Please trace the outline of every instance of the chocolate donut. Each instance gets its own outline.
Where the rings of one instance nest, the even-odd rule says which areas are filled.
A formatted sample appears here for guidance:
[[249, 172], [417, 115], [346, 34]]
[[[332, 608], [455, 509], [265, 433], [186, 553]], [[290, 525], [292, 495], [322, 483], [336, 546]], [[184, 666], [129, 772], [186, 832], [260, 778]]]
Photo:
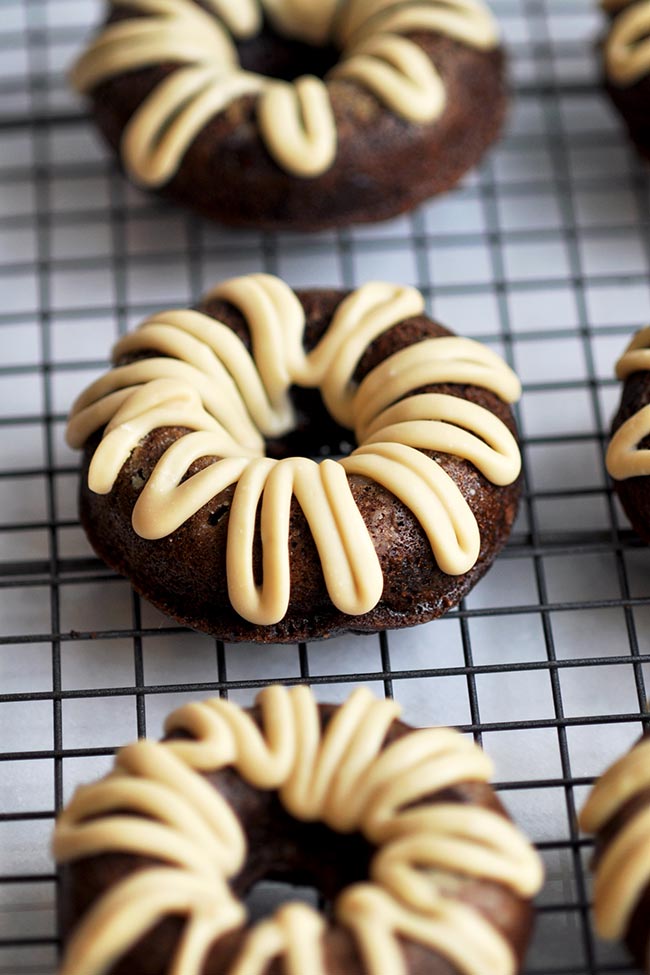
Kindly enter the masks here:
[[613, 479], [616, 492], [634, 529], [645, 542], [650, 543], [650, 500], [648, 476], [650, 468], [650, 327], [638, 331], [615, 366], [617, 378], [624, 381], [621, 403], [612, 425], [612, 435], [606, 458], [608, 472]]
[[503, 56], [494, 19], [482, 0], [222, 0], [111, 0], [108, 21], [72, 69], [72, 85], [90, 97], [94, 118], [131, 179], [215, 219], [238, 226], [315, 229], [391, 217], [454, 185], [480, 158], [499, 133], [505, 111]]
[[224, 282], [207, 296], [200, 310], [168, 311], [155, 315], [114, 347], [115, 367], [87, 389], [74, 404], [67, 432], [68, 443], [84, 450], [80, 518], [95, 549], [108, 564], [129, 577], [137, 590], [163, 611], [192, 626], [229, 641], [292, 642], [346, 631], [369, 632], [431, 620], [447, 611], [481, 577], [505, 541], [518, 508], [520, 460], [509, 403], [519, 397], [520, 381], [499, 356], [475, 341], [456, 337], [424, 316], [423, 296], [413, 288], [377, 283], [350, 292], [308, 291], [296, 294], [277, 277], [252, 275]]
[[581, 813], [580, 822], [582, 829], [596, 835], [596, 846], [592, 866], [594, 874], [594, 914], [597, 933], [604, 939], [615, 941], [624, 940], [640, 968], [649, 971], [650, 922], [648, 909], [650, 905], [650, 739], [646, 736], [602, 775], [595, 784]]
[[[164, 742], [140, 741], [119, 751], [112, 773], [95, 784], [80, 787], [57, 821], [52, 851], [62, 868], [62, 907], [66, 946], [61, 975], [334, 975], [514, 975], [519, 969], [531, 928], [531, 898], [541, 886], [542, 870], [537, 854], [509, 820], [489, 784], [491, 761], [470, 739], [444, 728], [414, 730], [398, 720], [399, 706], [359, 688], [341, 707], [319, 706], [306, 686], [288, 690], [277, 686], [262, 691], [256, 707], [246, 713], [222, 698], [186, 705], [168, 718]], [[271, 917], [251, 924], [242, 898], [263, 877], [316, 885], [332, 909], [326, 915], [302, 903], [288, 902]]]
[[602, 0], [602, 6], [610, 16], [609, 28], [602, 46], [606, 89], [613, 103], [621, 115], [632, 139], [643, 156], [650, 159], [650, 0]]

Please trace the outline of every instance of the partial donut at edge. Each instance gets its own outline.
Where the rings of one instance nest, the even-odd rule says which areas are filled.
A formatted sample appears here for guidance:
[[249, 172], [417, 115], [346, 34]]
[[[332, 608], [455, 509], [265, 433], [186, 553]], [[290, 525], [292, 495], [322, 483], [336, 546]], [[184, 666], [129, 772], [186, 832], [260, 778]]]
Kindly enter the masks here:
[[[639, 476], [620, 480], [614, 480], [615, 489], [634, 530], [646, 543], [650, 545], [650, 476]], [[624, 382], [620, 405], [612, 423], [611, 436], [630, 418], [650, 402], [650, 373], [645, 371], [631, 374]], [[638, 449], [650, 449], [650, 436], [641, 440]]]
[[[244, 894], [262, 876], [298, 881], [308, 879], [298, 873], [287, 877], [286, 862], [295, 863], [299, 843], [309, 843], [309, 835], [317, 826], [298, 823], [283, 810], [275, 794], [254, 789], [231, 769], [205, 775], [212, 786], [230, 802], [241, 816], [250, 850], [264, 849], [279, 869], [256, 869], [254, 864], [233, 880], [235, 893]], [[84, 858], [60, 868], [61, 883], [62, 927], [65, 937], [70, 934], [79, 918], [110, 888], [135, 871], [158, 863], [150, 858], [123, 853]], [[523, 962], [533, 925], [533, 905], [497, 882], [474, 880], [465, 881], [460, 899], [477, 910], [502, 933], [513, 948], [519, 967]], [[163, 975], [184, 926], [181, 920], [169, 917], [154, 928], [111, 970], [110, 975]], [[327, 975], [366, 975], [351, 933], [330, 919], [330, 927], [324, 942]], [[510, 819], [491, 785], [484, 783], [464, 783], [421, 798], [419, 806], [434, 801], [479, 805]], [[400, 939], [408, 975], [457, 975], [457, 968], [444, 957], [422, 945]], [[221, 975], [228, 970], [241, 946], [245, 929], [219, 939], [209, 955], [201, 975]], [[286, 827], [289, 822], [298, 832], [296, 844], [268, 850], [269, 837], [280, 823]], [[400, 720], [394, 720], [385, 739], [384, 748], [415, 729]], [[334, 705], [318, 705], [324, 727], [337, 709]], [[266, 967], [264, 975], [286, 975], [282, 963], [276, 960]], [[349, 838], [350, 848], [366, 842], [358, 833]], [[318, 866], [326, 859], [320, 850], [313, 850]], [[261, 727], [259, 708], [249, 710]], [[321, 838], [332, 831], [323, 826]], [[304, 866], [309, 874], [308, 856]]]

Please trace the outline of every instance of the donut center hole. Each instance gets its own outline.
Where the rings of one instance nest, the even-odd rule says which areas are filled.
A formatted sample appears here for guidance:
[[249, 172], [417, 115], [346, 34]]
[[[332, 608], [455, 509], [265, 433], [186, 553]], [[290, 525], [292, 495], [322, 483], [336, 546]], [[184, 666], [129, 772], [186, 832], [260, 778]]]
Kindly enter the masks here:
[[321, 823], [306, 823], [296, 819], [286, 811], [276, 794], [262, 793], [255, 795], [248, 788], [237, 788], [239, 799], [246, 795], [241, 822], [247, 837], [248, 857], [243, 869], [233, 884], [236, 894], [245, 900], [250, 910], [259, 917], [274, 912], [280, 904], [293, 900], [303, 901], [326, 911], [344, 888], [368, 879], [371, 860], [376, 850], [360, 833], [341, 834]]
[[266, 23], [262, 30], [255, 37], [237, 44], [237, 48], [241, 67], [245, 70], [260, 74], [264, 76], [290, 82], [306, 74], [324, 78], [340, 59], [340, 53], [334, 45], [316, 46], [279, 35]]
[[263, 880], [254, 885], [245, 898], [245, 902], [249, 917], [249, 923], [254, 924], [263, 919], [271, 916], [284, 904], [297, 901], [305, 904], [316, 910], [320, 910], [322, 906], [322, 900], [316, 888], [312, 886], [300, 886], [282, 882], [265, 881]]
[[266, 455], [276, 460], [299, 456], [319, 461], [327, 457], [336, 458], [349, 455], [356, 445], [352, 431], [341, 426], [329, 415], [318, 390], [292, 387], [292, 395], [296, 416], [296, 422], [294, 429], [280, 438], [266, 440]]
[[296, 421], [294, 429], [280, 437], [266, 441], [266, 455], [274, 460], [282, 460], [286, 457], [308, 457], [318, 462], [328, 457], [345, 457], [353, 451], [356, 445], [353, 432], [341, 426], [329, 415], [318, 389], [305, 389], [295, 386], [290, 390], [296, 413]]

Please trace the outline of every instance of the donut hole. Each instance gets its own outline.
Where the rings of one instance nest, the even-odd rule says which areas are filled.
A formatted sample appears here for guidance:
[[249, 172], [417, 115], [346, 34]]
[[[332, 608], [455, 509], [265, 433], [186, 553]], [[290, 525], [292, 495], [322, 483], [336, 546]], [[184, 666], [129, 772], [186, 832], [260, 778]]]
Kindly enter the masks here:
[[244, 70], [285, 81], [290, 82], [306, 74], [324, 78], [340, 59], [340, 51], [333, 45], [316, 46], [280, 35], [267, 22], [261, 31], [253, 38], [237, 43], [237, 49], [241, 66]]
[[291, 393], [296, 413], [296, 423], [293, 430], [281, 437], [266, 440], [266, 452], [269, 457], [279, 460], [289, 457], [307, 457], [317, 461], [329, 457], [347, 456], [356, 446], [352, 432], [341, 426], [331, 417], [324, 404], [320, 392], [316, 390], [293, 387]]
[[256, 789], [231, 769], [224, 769], [211, 778], [219, 793], [236, 811], [246, 838], [247, 856], [241, 871], [231, 882], [235, 895], [250, 905], [251, 911], [272, 913], [280, 903], [296, 899], [318, 904], [319, 908], [326, 911], [342, 890], [352, 884], [368, 880], [371, 860], [377, 849], [360, 833], [342, 834], [321, 822], [303, 822], [286, 810], [277, 792]]
[[310, 885], [296, 885], [283, 882], [263, 880], [254, 885], [249, 891], [245, 899], [245, 903], [248, 914], [248, 920], [251, 925], [271, 916], [284, 904], [298, 901], [320, 911], [322, 905], [322, 900], [316, 888]]
[[[348, 455], [357, 445], [352, 431], [340, 425], [330, 414], [324, 403], [319, 389], [293, 385], [289, 390], [295, 418], [292, 429], [277, 438], [265, 438], [265, 454], [276, 461], [292, 457], [305, 457], [318, 461], [328, 457], [336, 458]], [[344, 294], [329, 288], [295, 292], [305, 310], [307, 324], [305, 329], [304, 348], [308, 353], [314, 349], [330, 325], [332, 317]], [[218, 297], [211, 297], [199, 306], [199, 310], [218, 321], [224, 322], [235, 334], [252, 355], [252, 337], [245, 318], [236, 306]], [[295, 43], [281, 38], [283, 44]], [[355, 381], [359, 382], [362, 376], [355, 376]], [[254, 44], [257, 38], [247, 43]]]
[[354, 883], [368, 881], [370, 861], [375, 849], [360, 834], [342, 835], [320, 823], [301, 823], [275, 804], [268, 836], [260, 837], [259, 822], [255, 825], [255, 835], [249, 839], [249, 853], [247, 862], [235, 885], [238, 896], [244, 900], [253, 918], [257, 919], [274, 913], [281, 904], [298, 900], [309, 904], [326, 913], [342, 890]]
[[298, 899], [318, 903], [325, 911], [345, 887], [368, 879], [370, 861], [376, 849], [360, 834], [340, 834], [322, 823], [303, 823], [287, 813], [275, 795], [267, 802], [263, 801], [268, 818], [260, 829], [260, 820], [251, 823], [247, 814], [241, 819], [248, 838], [248, 859], [235, 885], [238, 895], [250, 903], [255, 910], [262, 910], [266, 904], [272, 910], [285, 900]]

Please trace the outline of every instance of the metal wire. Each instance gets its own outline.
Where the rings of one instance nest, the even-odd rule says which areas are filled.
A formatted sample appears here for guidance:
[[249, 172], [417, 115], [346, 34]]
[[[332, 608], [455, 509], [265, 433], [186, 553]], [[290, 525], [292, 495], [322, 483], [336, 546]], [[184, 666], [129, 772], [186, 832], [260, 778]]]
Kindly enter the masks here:
[[[473, 178], [449, 198], [388, 225], [316, 236], [235, 234], [206, 226], [130, 190], [90, 136], [90, 125], [66, 90], [61, 69], [101, 12], [92, 0], [3, 0], [0, 33], [0, 292], [7, 297], [0, 305], [0, 636], [0, 975], [51, 975], [56, 966], [55, 875], [46, 850], [54, 815], [75, 783], [105, 768], [115, 747], [137, 734], [156, 733], [162, 713], [189, 697], [225, 693], [244, 701], [269, 680], [312, 683], [322, 698], [338, 699], [360, 681], [403, 700], [407, 721], [447, 721], [476, 736], [496, 759], [503, 799], [538, 842], [549, 872], [527, 970], [538, 975], [631, 972], [624, 950], [599, 945], [590, 927], [588, 870], [590, 842], [578, 834], [575, 813], [593, 776], [635, 739], [647, 718], [645, 677], [650, 659], [647, 554], [628, 528], [607, 481], [602, 455], [616, 392], [611, 365], [630, 332], [650, 315], [650, 209], [648, 180], [600, 94], [592, 47], [600, 19], [590, 0], [493, 0], [512, 49], [516, 109], [509, 135]], [[75, 510], [76, 459], [62, 446], [62, 429], [72, 392], [105, 365], [110, 341], [149, 311], [198, 297], [205, 286], [231, 273], [263, 268], [292, 281], [352, 286], [386, 265], [419, 286], [443, 321], [499, 348], [524, 377], [524, 398], [519, 410], [527, 485], [521, 518], [509, 545], [484, 583], [444, 621], [406, 633], [382, 633], [376, 638], [274, 649], [234, 648], [180, 630], [150, 609], [88, 551], [79, 531]]]

